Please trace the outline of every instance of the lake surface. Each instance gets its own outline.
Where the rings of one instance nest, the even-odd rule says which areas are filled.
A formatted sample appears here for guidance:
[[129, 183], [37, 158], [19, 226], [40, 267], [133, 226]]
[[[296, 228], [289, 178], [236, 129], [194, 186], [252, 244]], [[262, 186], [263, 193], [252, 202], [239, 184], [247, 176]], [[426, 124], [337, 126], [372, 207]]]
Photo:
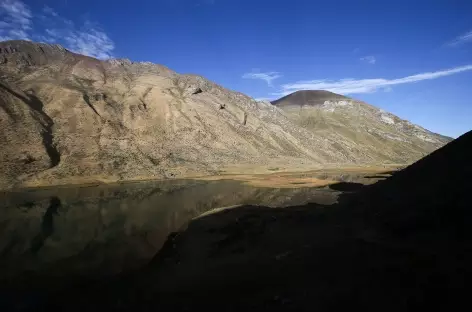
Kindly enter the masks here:
[[139, 268], [149, 262], [163, 245], [169, 234], [183, 228], [192, 218], [215, 208], [246, 204], [282, 207], [313, 202], [324, 204], [334, 203], [339, 193], [328, 188], [276, 188], [254, 187], [238, 181], [224, 180], [220, 181], [171, 180], [163, 181], [82, 187], [62, 187], [19, 191], [0, 194], [0, 280], [3, 289], [23, 288], [27, 285], [31, 289], [62, 288], [66, 282], [92, 280]]

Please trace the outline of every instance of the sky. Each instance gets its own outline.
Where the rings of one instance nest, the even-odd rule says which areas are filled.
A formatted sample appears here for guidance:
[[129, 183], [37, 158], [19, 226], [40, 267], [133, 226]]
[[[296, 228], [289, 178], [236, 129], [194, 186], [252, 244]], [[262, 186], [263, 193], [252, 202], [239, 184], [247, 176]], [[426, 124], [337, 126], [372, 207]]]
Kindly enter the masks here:
[[127, 58], [133, 61], [147, 61], [165, 65], [180, 73], [198, 74], [230, 89], [245, 93], [257, 99], [273, 100], [298, 90], [322, 89], [346, 95], [367, 102], [440, 134], [456, 137], [472, 129], [472, 1], [444, 0], [351, 1], [277, 0], [117, 0], [112, 2], [93, 0], [0, 0], [0, 40], [21, 39], [61, 44], [72, 51], [103, 59], [112, 58]]

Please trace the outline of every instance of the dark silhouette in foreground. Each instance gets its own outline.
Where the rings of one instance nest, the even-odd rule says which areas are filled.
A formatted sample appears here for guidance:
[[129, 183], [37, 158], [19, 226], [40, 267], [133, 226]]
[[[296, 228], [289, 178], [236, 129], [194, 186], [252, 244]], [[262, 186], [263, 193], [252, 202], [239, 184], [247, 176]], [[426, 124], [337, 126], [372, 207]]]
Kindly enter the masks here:
[[472, 275], [472, 214], [470, 209], [472, 142], [472, 133], [470, 132], [446, 146], [389, 178], [350, 194], [342, 195], [339, 204], [331, 206], [309, 205], [279, 209], [251, 206], [223, 210], [194, 219], [185, 230], [170, 236], [164, 247], [146, 267], [137, 272], [120, 276], [97, 285], [69, 289], [51, 298], [43, 307], [49, 311], [77, 311], [106, 309], [169, 311], [213, 310], [234, 311], [277, 311], [281, 310], [338, 311], [357, 309], [364, 311], [408, 311], [429, 309], [454, 311], [470, 305], [468, 290]]
[[338, 182], [340, 183], [336, 183], [329, 186], [329, 188], [337, 191], [350, 192], [357, 191], [364, 187], [364, 184], [360, 183], [348, 182]]

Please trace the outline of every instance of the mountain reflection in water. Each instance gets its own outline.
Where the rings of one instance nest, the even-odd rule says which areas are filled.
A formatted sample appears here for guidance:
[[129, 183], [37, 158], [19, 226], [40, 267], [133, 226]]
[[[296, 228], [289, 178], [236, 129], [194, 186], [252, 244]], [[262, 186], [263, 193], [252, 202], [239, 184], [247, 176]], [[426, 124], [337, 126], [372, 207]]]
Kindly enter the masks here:
[[236, 181], [227, 180], [219, 181], [173, 180], [165, 181], [79, 187], [64, 187], [30, 190], [4, 193], [0, 195], [0, 264], [1, 268], [0, 281], [4, 286], [22, 285], [26, 283], [32, 288], [55, 287], [62, 287], [64, 282], [90, 280], [138, 268], [148, 262], [160, 249], [170, 233], [178, 230], [194, 217], [215, 208], [244, 204], [249, 204], [279, 207], [315, 202], [322, 204], [332, 204], [339, 193], [325, 188], [258, 188]]

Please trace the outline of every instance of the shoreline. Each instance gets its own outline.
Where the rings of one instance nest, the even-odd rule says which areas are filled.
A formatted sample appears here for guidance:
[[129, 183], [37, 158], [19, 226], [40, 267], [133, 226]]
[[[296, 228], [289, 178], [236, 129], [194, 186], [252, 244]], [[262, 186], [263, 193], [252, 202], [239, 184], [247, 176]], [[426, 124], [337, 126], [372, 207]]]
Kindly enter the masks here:
[[233, 180], [256, 187], [284, 188], [317, 187], [322, 187], [341, 182], [351, 182], [357, 179], [363, 179], [362, 175], [373, 174], [380, 175], [400, 170], [407, 165], [395, 164], [387, 165], [345, 166], [328, 166], [314, 169], [290, 168], [271, 168], [265, 169], [265, 172], [258, 171], [254, 172], [254, 168], [243, 168], [237, 174], [235, 168], [227, 168], [221, 171], [221, 174], [193, 175], [171, 178], [152, 178], [146, 177], [124, 180], [96, 177], [91, 176], [70, 180], [65, 179], [56, 181], [58, 183], [27, 183], [21, 186], [9, 188], [0, 189], [0, 193], [27, 192], [60, 188], [79, 188], [133, 184], [138, 183], [145, 183], [190, 180], [205, 181]]

